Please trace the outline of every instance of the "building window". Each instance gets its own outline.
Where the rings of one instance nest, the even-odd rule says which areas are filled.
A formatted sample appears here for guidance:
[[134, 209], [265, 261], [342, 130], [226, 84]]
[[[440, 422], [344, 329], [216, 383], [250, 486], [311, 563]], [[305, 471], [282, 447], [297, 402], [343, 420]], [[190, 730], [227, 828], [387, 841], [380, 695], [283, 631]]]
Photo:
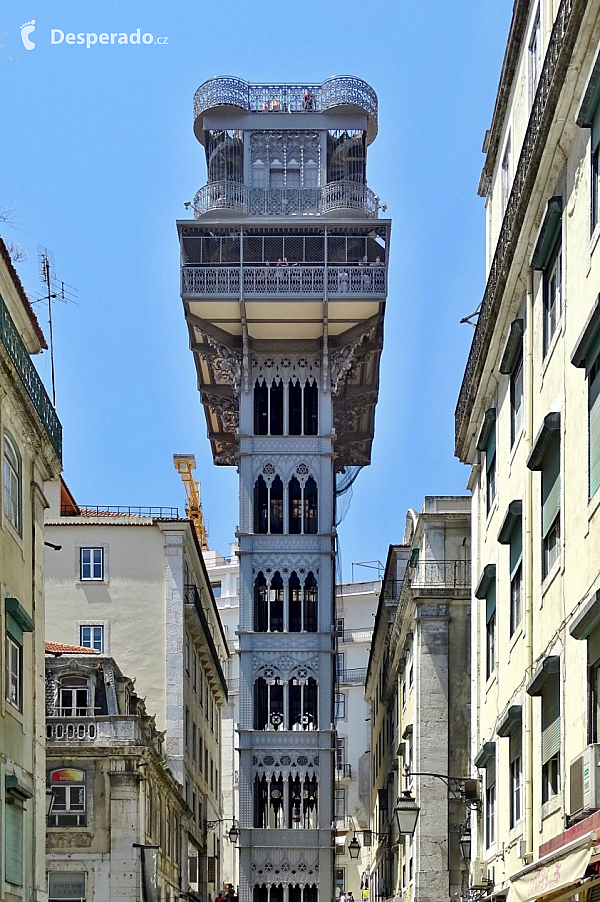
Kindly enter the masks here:
[[557, 324], [560, 319], [562, 307], [562, 246], [559, 238], [546, 266], [543, 271], [543, 353], [545, 358], [557, 328]]
[[345, 719], [346, 715], [346, 697], [345, 693], [335, 693], [335, 705], [334, 714], [335, 720]]
[[345, 670], [345, 653], [341, 652], [336, 654], [335, 658], [336, 668], [336, 682], [342, 682], [344, 678]]
[[490, 586], [486, 595], [486, 679], [489, 680], [494, 672], [496, 663], [496, 637], [495, 633], [496, 629], [496, 588], [494, 582]]
[[336, 898], [339, 897], [345, 888], [345, 869], [335, 867], [335, 890]]
[[510, 193], [511, 183], [511, 137], [509, 132], [502, 161], [501, 172], [501, 195], [502, 213], [504, 214], [507, 206]]
[[86, 874], [83, 872], [51, 872], [48, 873], [48, 892], [49, 902], [66, 902], [66, 900], [71, 900], [71, 902], [79, 902], [86, 899]]
[[86, 802], [85, 771], [69, 767], [52, 771], [50, 775], [50, 781], [54, 798], [52, 812], [48, 819], [48, 827], [63, 827], [86, 826]]
[[346, 790], [343, 788], [335, 788], [334, 809], [334, 818], [338, 821], [344, 821], [346, 814]]
[[523, 402], [524, 398], [523, 375], [523, 356], [522, 349], [517, 358], [510, 376], [510, 399], [511, 421], [511, 448], [514, 444], [516, 439], [520, 432], [523, 418]]
[[541, 31], [540, 8], [538, 3], [528, 47], [528, 84], [529, 108], [531, 109], [534, 100], [542, 66], [542, 46]]
[[494, 755], [488, 762], [486, 768], [486, 776], [485, 781], [486, 785], [485, 794], [485, 845], [486, 849], [491, 847], [495, 841], [495, 825], [496, 803], [496, 761]]
[[600, 219], [600, 126], [592, 130], [591, 172], [591, 221], [590, 226], [593, 234]]
[[541, 740], [542, 774], [542, 802], [546, 802], [560, 791], [560, 754], [561, 732], [560, 699], [560, 674], [549, 674], [541, 690], [541, 716], [542, 736]]
[[589, 499], [593, 497], [600, 486], [600, 352], [596, 357], [588, 373], [588, 459], [589, 481]]
[[221, 598], [222, 592], [222, 585], [220, 581], [219, 582], [211, 583], [211, 588], [213, 595], [215, 599]]
[[22, 711], [22, 685], [23, 663], [23, 650], [21, 645], [7, 631], [6, 638], [6, 662], [5, 685], [5, 696], [9, 703], [19, 711]]
[[[283, 483], [277, 474], [267, 483], [261, 474], [254, 486], [254, 532], [258, 534], [283, 534]], [[269, 472], [269, 477], [273, 476], [273, 472]], [[272, 465], [265, 465], [271, 468]]]
[[80, 625], [80, 646], [92, 649], [102, 653], [104, 652], [104, 625]]
[[88, 682], [86, 678], [77, 676], [66, 676], [61, 679], [59, 694], [59, 708], [61, 717], [80, 717], [93, 716], [94, 710], [90, 705], [90, 694]]
[[551, 441], [545, 454], [542, 466], [542, 497], [541, 501], [542, 511], [542, 540], [543, 562], [543, 577], [545, 578], [550, 572], [560, 556], [560, 520], [561, 498], [560, 443], [558, 430]]
[[512, 730], [509, 736], [509, 756], [510, 778], [510, 828], [512, 829], [521, 820], [523, 808], [522, 805], [523, 782], [522, 763], [522, 734], [521, 723]]
[[496, 495], [496, 408], [489, 408], [485, 413], [481, 429], [476, 444], [477, 449], [485, 455], [485, 484], [486, 514], [489, 515]]
[[346, 762], [346, 737], [336, 737], [335, 758], [335, 766], [339, 776], [343, 776], [344, 774]]
[[4, 436], [4, 500], [3, 507], [5, 516], [19, 534], [22, 534], [22, 517], [21, 484], [22, 477], [21, 466], [21, 458], [16, 444], [9, 433], [5, 431]]
[[[318, 493], [316, 481], [311, 475], [303, 483], [294, 475], [289, 484], [289, 522], [288, 526], [290, 534], [316, 534], [318, 530]], [[298, 469], [305, 468], [306, 465], [301, 464]]]
[[102, 581], [104, 578], [104, 549], [100, 547], [91, 548], [85, 547], [80, 549], [80, 581]]

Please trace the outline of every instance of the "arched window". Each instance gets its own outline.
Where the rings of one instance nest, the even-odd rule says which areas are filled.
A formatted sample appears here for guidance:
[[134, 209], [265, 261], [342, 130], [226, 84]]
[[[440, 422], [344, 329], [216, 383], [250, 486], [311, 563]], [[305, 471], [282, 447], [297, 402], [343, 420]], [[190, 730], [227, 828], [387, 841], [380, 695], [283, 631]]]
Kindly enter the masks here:
[[254, 486], [254, 532], [258, 534], [264, 534], [268, 533], [268, 490], [267, 485], [263, 477], [260, 475]]
[[280, 731], [284, 730], [284, 687], [279, 678], [273, 678], [268, 681], [263, 677], [258, 677], [254, 685], [254, 730]]
[[16, 444], [8, 431], [4, 432], [3, 470], [4, 476], [3, 481], [4, 493], [4, 514], [20, 535], [22, 531], [22, 485], [21, 458]]
[[264, 775], [260, 778], [257, 774], [254, 781], [254, 827], [282, 829], [285, 825], [284, 812], [284, 781], [282, 776], [272, 777], [269, 781]]
[[254, 583], [254, 631], [259, 632], [264, 632], [268, 631], [268, 616], [267, 593], [267, 586], [265, 578], [262, 572], [259, 572]]
[[315, 776], [302, 778], [298, 776], [289, 778], [288, 785], [289, 794], [288, 825], [293, 829], [313, 829], [317, 827], [318, 784]]
[[317, 686], [315, 678], [301, 679], [294, 677], [289, 682], [289, 729], [294, 730], [309, 731], [318, 729]]
[[271, 632], [283, 632], [284, 590], [283, 579], [278, 571], [272, 578], [268, 594], [269, 604], [269, 628]]
[[283, 534], [283, 484], [279, 476], [275, 476], [270, 487], [270, 532], [273, 534]]
[[299, 480], [294, 475], [289, 484], [289, 534], [300, 534], [302, 531], [302, 492]]
[[300, 581], [295, 571], [291, 575], [288, 583], [289, 601], [289, 632], [298, 632], [302, 631], [302, 589]]
[[254, 435], [267, 435], [269, 423], [268, 416], [268, 388], [264, 379], [261, 384], [257, 379], [254, 389]]
[[318, 531], [318, 495], [317, 484], [312, 476], [307, 479], [304, 488], [304, 534], [316, 534]]
[[311, 383], [307, 382], [304, 387], [304, 435], [318, 435], [318, 389], [316, 381]]
[[303, 629], [307, 632], [317, 632], [318, 628], [318, 589], [317, 582], [311, 570], [305, 579], [304, 590], [303, 619]]
[[302, 388], [299, 381], [289, 382], [289, 435], [302, 435]]
[[59, 700], [60, 716], [65, 717], [80, 717], [93, 716], [94, 712], [90, 705], [89, 690], [88, 682], [86, 678], [77, 676], [63, 677], [60, 684], [60, 695]]
[[270, 394], [270, 435], [283, 435], [283, 384], [281, 380], [278, 382], [274, 382], [271, 387]]

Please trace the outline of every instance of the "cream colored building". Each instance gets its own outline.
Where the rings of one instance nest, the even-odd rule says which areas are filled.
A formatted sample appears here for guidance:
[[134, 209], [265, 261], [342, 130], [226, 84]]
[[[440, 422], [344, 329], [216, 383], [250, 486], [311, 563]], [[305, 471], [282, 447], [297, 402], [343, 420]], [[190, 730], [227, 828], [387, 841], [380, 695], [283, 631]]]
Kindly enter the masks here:
[[2, 468], [0, 518], [0, 623], [2, 634], [3, 687], [0, 704], [0, 901], [47, 900], [44, 855], [45, 805], [44, 690], [44, 535], [45, 481], [57, 478], [61, 468], [62, 428], [30, 357], [46, 347], [44, 338], [4, 244], [0, 238], [0, 440], [2, 447]]
[[[371, 707], [371, 786], [370, 790], [371, 838], [369, 873], [369, 898], [375, 902], [379, 899], [430, 902], [460, 896], [469, 866], [462, 859], [459, 840], [468, 828], [470, 803], [476, 804], [476, 786], [465, 783], [469, 775], [470, 703], [469, 635], [470, 631], [470, 499], [466, 496], [426, 496], [421, 512], [408, 510], [403, 545], [390, 545], [376, 620], [366, 680], [366, 697]], [[399, 833], [395, 810], [403, 790], [410, 790], [420, 810], [413, 837]]]
[[487, 207], [487, 282], [456, 411], [456, 455], [471, 468], [474, 602], [472, 623], [473, 721], [472, 760], [483, 784], [484, 806], [473, 837], [471, 880], [473, 892], [518, 902], [556, 892], [561, 899], [583, 898], [592, 877], [600, 794], [595, 790], [598, 771], [598, 705], [600, 550], [600, 436], [599, 367], [600, 307], [599, 192], [600, 2], [515, 2], [493, 118], [483, 146], [486, 156], [479, 188]]
[[113, 658], [88, 648], [53, 642], [46, 642], [47, 786], [53, 798], [46, 833], [49, 902], [78, 899], [88, 902], [138, 902], [143, 899], [178, 902], [187, 864], [187, 825], [192, 813], [182, 796], [181, 787], [166, 765], [164, 733], [157, 730], [154, 716], [147, 713], [144, 702], [136, 693], [133, 681], [124, 676]]
[[87, 508], [77, 505], [63, 482], [46, 487], [51, 506], [46, 516], [46, 538], [62, 548], [47, 555], [46, 622], [48, 639], [66, 641], [93, 648], [118, 660], [125, 671], [135, 675], [137, 693], [154, 713], [158, 730], [165, 731], [165, 758], [193, 814], [187, 832], [189, 867], [183, 883], [204, 898], [215, 895], [221, 883], [222, 831], [220, 748], [221, 710], [228, 698], [223, 668], [228, 657], [228, 649], [193, 525], [172, 508]]

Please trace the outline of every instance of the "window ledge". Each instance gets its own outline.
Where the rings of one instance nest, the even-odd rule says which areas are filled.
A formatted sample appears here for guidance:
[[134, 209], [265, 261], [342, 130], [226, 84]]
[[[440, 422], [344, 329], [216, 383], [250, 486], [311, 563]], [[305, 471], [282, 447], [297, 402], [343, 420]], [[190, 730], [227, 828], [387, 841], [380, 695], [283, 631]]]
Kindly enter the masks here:
[[5, 713], [9, 713], [12, 717], [20, 723], [24, 733], [25, 731], [24, 726], [25, 722], [23, 713], [16, 708], [7, 700], [6, 698], [4, 702], [5, 708], [4, 707]]
[[[489, 528], [495, 513], [498, 508], [498, 492], [496, 489], [496, 493], [488, 514], [486, 516], [486, 523], [485, 527], [486, 535]], [[498, 473], [496, 469], [496, 479], [498, 475]], [[483, 487], [485, 494], [485, 484]], [[486, 500], [484, 497], [484, 505]]]
[[587, 507], [587, 512], [588, 524], [594, 516], [596, 512], [600, 507], [600, 488], [588, 502]]
[[590, 259], [593, 255], [597, 245], [600, 238], [600, 222], [598, 222], [595, 227], [593, 232], [590, 237], [590, 243], [589, 247]]
[[508, 657], [510, 663], [510, 658], [513, 651], [515, 647], [519, 640], [523, 637], [524, 633], [523, 626], [523, 620], [521, 620], [515, 631], [509, 640], [509, 653]]
[[509, 459], [509, 474], [511, 470], [517, 453], [517, 452], [522, 440], [524, 433], [524, 428], [522, 424], [512, 446]]
[[24, 552], [24, 541], [23, 536], [17, 529], [3, 511], [2, 514], [2, 524], [4, 529], [15, 541], [19, 546], [23, 554]]
[[541, 589], [542, 604], [545, 596], [554, 582], [558, 574], [562, 572], [562, 564], [564, 557], [564, 550], [561, 546], [561, 554], [557, 560], [554, 563], [551, 569], [542, 582]]
[[542, 821], [562, 810], [563, 804], [563, 798], [562, 791], [561, 791], [541, 805], [541, 817]]
[[485, 691], [486, 696], [493, 687], [497, 682], [497, 665], [492, 674], [486, 681]]

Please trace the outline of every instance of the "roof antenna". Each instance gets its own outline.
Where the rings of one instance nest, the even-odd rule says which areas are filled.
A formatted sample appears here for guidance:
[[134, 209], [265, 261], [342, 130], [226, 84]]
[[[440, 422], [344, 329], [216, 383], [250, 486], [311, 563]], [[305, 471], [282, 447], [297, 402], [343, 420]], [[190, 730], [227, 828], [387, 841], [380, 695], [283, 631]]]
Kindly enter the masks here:
[[57, 279], [55, 271], [54, 254], [49, 249], [38, 244], [39, 277], [44, 289], [43, 294], [32, 302], [35, 303], [45, 301], [48, 305], [49, 339], [49, 345], [51, 365], [52, 399], [54, 408], [56, 406], [55, 373], [54, 360], [52, 302], [59, 299], [64, 303], [77, 303], [77, 290], [63, 281]]

